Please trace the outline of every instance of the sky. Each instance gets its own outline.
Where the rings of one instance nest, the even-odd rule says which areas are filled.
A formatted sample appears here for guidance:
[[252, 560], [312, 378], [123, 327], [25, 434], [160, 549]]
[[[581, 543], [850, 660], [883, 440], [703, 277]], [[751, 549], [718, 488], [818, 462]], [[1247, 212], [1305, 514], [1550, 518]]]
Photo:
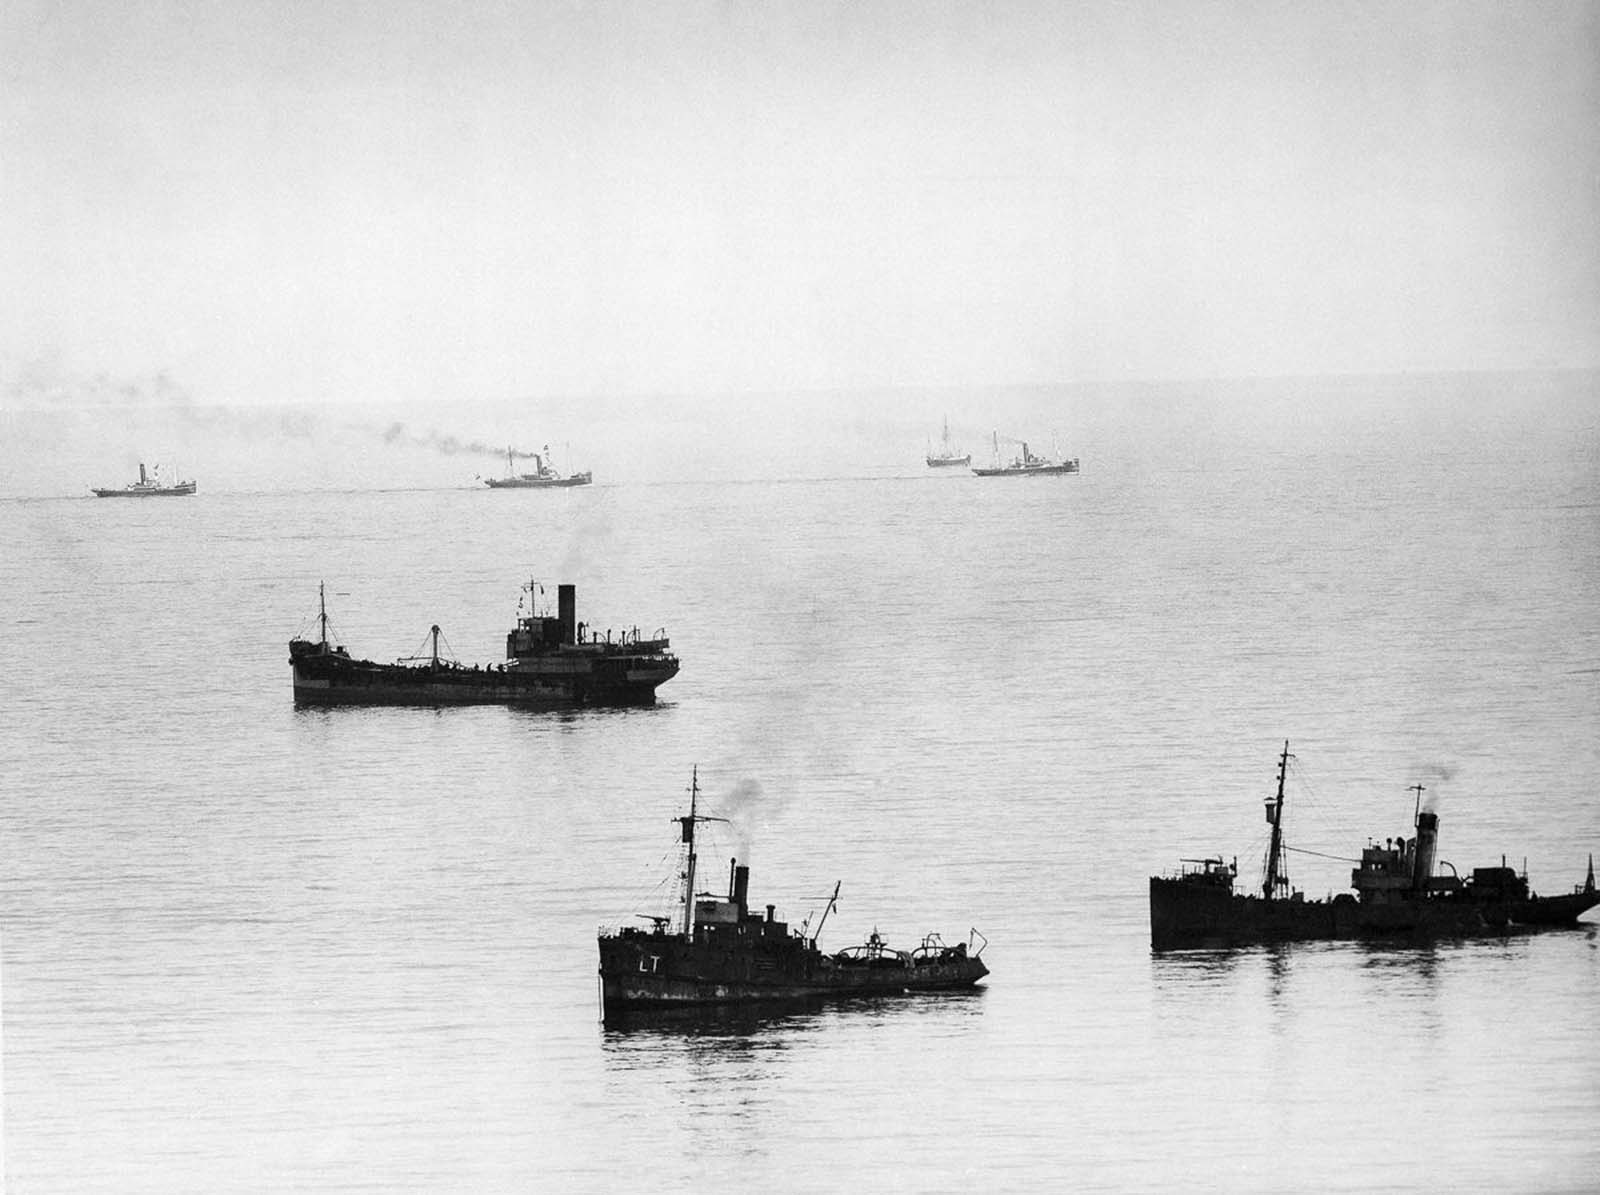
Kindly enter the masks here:
[[1600, 368], [1600, 3], [1328, 3], [571, 3], [12, 0], [0, 9], [0, 405], [95, 404], [118, 389], [206, 404], [444, 403], [563, 396], [735, 394], [1452, 370]]

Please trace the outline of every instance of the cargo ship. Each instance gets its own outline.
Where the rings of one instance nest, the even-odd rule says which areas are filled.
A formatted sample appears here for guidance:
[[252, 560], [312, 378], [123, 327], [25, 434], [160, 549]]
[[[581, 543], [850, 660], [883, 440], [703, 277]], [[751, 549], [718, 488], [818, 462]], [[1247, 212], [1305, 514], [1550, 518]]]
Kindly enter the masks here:
[[1260, 891], [1236, 891], [1237, 861], [1226, 863], [1220, 856], [1185, 860], [1178, 875], [1150, 877], [1151, 946], [1156, 950], [1230, 947], [1270, 942], [1331, 939], [1433, 939], [1505, 933], [1575, 925], [1581, 915], [1599, 903], [1591, 854], [1587, 879], [1567, 894], [1541, 897], [1531, 890], [1527, 877], [1504, 865], [1476, 868], [1464, 879], [1449, 862], [1441, 861], [1451, 874], [1435, 874], [1439, 819], [1436, 812], [1422, 806], [1423, 785], [1415, 785], [1414, 835], [1365, 846], [1350, 879], [1353, 890], [1324, 899], [1308, 899], [1289, 884], [1283, 828], [1285, 774], [1291, 757], [1286, 741], [1279, 763], [1276, 795], [1266, 798], [1265, 815], [1271, 828]]
[[485, 483], [491, 488], [564, 488], [588, 485], [592, 483], [592, 474], [589, 470], [562, 476], [550, 463], [548, 444], [542, 452], [531, 454], [535, 466], [532, 472], [517, 472], [514, 461], [517, 454], [513, 449], [507, 449], [507, 475], [502, 478], [485, 478]]
[[726, 820], [699, 813], [697, 771], [691, 777], [689, 814], [679, 818], [681, 896], [676, 909], [668, 915], [646, 917], [651, 926], [601, 930], [598, 939], [603, 1020], [615, 1021], [631, 1014], [703, 1007], [753, 1005], [840, 997], [970, 989], [989, 972], [980, 956], [986, 943], [974, 929], [968, 940], [948, 945], [936, 934], [925, 935], [914, 950], [892, 949], [875, 929], [865, 943], [828, 954], [817, 945], [828, 914], [837, 907], [838, 883], [825, 904], [814, 932], [807, 921], [796, 931], [777, 918], [774, 904], [753, 913], [748, 900], [749, 867], [731, 859], [727, 893], [694, 892], [697, 877], [696, 826], [705, 822]]
[[940, 451], [935, 453], [930, 443], [925, 457], [926, 465], [931, 468], [954, 467], [965, 467], [971, 464], [971, 452], [964, 453], [951, 445], [947, 417], [943, 423], [943, 431]]
[[506, 640], [506, 660], [492, 665], [463, 665], [440, 652], [440, 627], [430, 627], [431, 652], [386, 664], [352, 658], [346, 648], [331, 641], [324, 590], [319, 597], [319, 639], [296, 639], [289, 644], [295, 702], [314, 705], [381, 704], [436, 705], [499, 704], [539, 707], [598, 705], [633, 706], [654, 704], [658, 686], [671, 679], [680, 669], [663, 630], [646, 639], [635, 628], [615, 634], [609, 629], [602, 635], [576, 620], [575, 585], [559, 584], [557, 613], [537, 612], [538, 586], [532, 581], [523, 589], [528, 595], [527, 615], [521, 613]]
[[1070, 459], [1041, 457], [1032, 453], [1026, 441], [1020, 442], [1021, 453], [1010, 462], [1002, 463], [1000, 457], [997, 432], [994, 436], [994, 465], [990, 467], [974, 467], [972, 471], [982, 477], [1058, 475], [1079, 473], [1079, 462], [1077, 458]]
[[[149, 477], [142, 461], [139, 465], [139, 480], [116, 488], [91, 488], [94, 495], [100, 498], [125, 497], [186, 496], [195, 494], [197, 486], [194, 480], [179, 480], [172, 483], [163, 483], [156, 477]], [[155, 472], [159, 475], [161, 467], [157, 464]]]

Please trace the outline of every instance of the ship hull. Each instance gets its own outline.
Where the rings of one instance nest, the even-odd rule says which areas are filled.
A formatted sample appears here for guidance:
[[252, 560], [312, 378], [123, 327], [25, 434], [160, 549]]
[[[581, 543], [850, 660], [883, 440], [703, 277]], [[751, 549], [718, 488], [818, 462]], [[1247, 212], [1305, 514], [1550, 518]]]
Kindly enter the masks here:
[[520, 478], [498, 479], [485, 479], [487, 487], [497, 489], [518, 489], [569, 488], [590, 485], [592, 480], [588, 475], [555, 479], [526, 479]]
[[1404, 899], [1365, 904], [1345, 893], [1331, 900], [1283, 899], [1268, 901], [1259, 896], [1234, 893], [1225, 888], [1187, 883], [1181, 879], [1152, 877], [1150, 883], [1151, 946], [1157, 950], [1231, 947], [1291, 941], [1358, 939], [1436, 939], [1505, 933], [1513, 919], [1509, 907], [1493, 903], [1444, 898]]
[[1007, 477], [1075, 474], [1080, 471], [1076, 461], [1059, 465], [1018, 467], [984, 468], [974, 468], [972, 472], [981, 477]]
[[437, 666], [378, 665], [362, 661], [331, 661], [316, 657], [292, 662], [294, 700], [306, 705], [514, 705], [541, 708], [580, 706], [653, 706], [657, 687], [676, 674], [676, 667], [632, 665], [619, 661], [600, 661], [600, 667], [578, 671], [564, 670], [551, 674], [528, 669], [504, 670]]
[[971, 458], [970, 454], [965, 456], [946, 458], [926, 458], [927, 466], [933, 468], [958, 467], [966, 467], [970, 465]]
[[183, 496], [193, 495], [196, 491], [196, 483], [186, 483], [167, 487], [127, 487], [115, 489], [96, 489], [92, 491], [97, 498], [137, 498]]
[[600, 976], [604, 1016], [609, 1018], [626, 1013], [704, 1007], [970, 989], [989, 972], [982, 960], [955, 952], [949, 958], [907, 963], [897, 959], [847, 963], [804, 947], [797, 939], [743, 952], [692, 946], [675, 935], [631, 933], [600, 939]]
[[1533, 897], [1512, 906], [1509, 915], [1510, 920], [1516, 924], [1532, 927], [1551, 927], [1574, 926], [1582, 914], [1600, 903], [1600, 892], [1581, 891], [1554, 897]]

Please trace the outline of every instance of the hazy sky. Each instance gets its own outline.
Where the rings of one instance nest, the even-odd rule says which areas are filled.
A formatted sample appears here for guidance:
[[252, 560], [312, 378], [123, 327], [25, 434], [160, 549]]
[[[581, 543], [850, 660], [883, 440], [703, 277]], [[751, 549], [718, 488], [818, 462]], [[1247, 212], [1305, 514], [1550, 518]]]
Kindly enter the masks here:
[[571, 3], [8, 0], [0, 20], [0, 402], [86, 378], [165, 378], [196, 402], [428, 401], [548, 394], [696, 392], [1600, 365], [1600, 3], [1412, 3]]

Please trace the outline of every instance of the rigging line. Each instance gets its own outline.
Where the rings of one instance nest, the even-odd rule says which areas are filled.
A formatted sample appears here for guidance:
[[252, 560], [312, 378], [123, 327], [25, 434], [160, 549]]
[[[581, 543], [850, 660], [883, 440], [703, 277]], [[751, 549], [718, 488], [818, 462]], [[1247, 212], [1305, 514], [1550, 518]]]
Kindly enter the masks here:
[[1314, 851], [1285, 845], [1283, 849], [1297, 853], [1338, 861], [1359, 864], [1362, 860]]

